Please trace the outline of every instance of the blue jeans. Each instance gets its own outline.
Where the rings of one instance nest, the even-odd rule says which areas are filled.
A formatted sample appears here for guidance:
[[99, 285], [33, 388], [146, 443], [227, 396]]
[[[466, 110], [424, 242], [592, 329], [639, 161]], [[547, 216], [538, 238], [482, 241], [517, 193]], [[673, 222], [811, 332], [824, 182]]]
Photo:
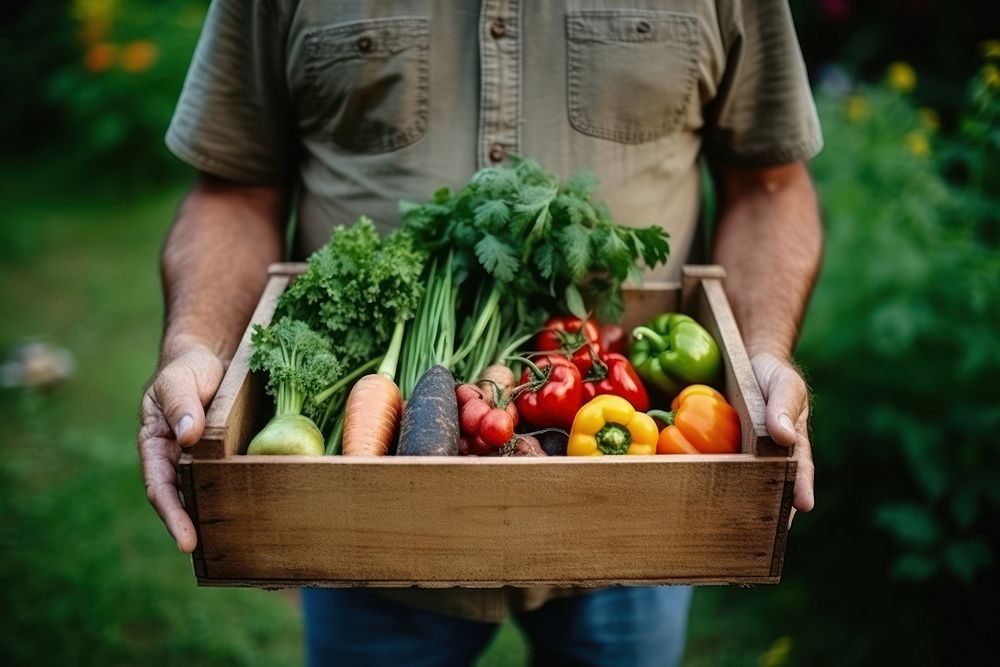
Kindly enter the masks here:
[[[686, 624], [692, 589], [688, 587], [641, 587], [604, 589], [548, 602], [539, 609], [518, 615], [517, 621], [532, 643], [532, 664], [549, 666], [584, 665], [623, 667], [653, 665], [667, 667], [679, 664], [685, 642]], [[383, 597], [374, 592], [360, 589], [303, 589], [307, 661], [310, 666], [390, 665], [394, 667], [447, 667], [471, 664], [490, 641], [499, 626], [425, 611]]]

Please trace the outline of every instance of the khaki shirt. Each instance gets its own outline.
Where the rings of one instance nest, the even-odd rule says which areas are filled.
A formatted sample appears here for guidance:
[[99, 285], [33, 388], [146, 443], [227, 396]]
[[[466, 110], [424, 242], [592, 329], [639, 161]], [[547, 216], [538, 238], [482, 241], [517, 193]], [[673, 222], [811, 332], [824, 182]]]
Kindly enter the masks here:
[[[423, 201], [441, 186], [461, 187], [477, 169], [503, 161], [510, 154], [528, 155], [565, 178], [582, 168], [595, 172], [601, 183], [598, 193], [618, 221], [638, 226], [661, 225], [671, 234], [671, 260], [653, 276], [675, 281], [691, 249], [700, 210], [700, 156], [728, 165], [767, 166], [812, 158], [823, 142], [787, 3], [779, 0], [394, 0], [215, 0], [210, 10], [166, 139], [170, 150], [197, 169], [240, 182], [297, 186], [298, 252], [303, 255], [327, 241], [331, 227], [368, 214], [384, 232], [399, 224], [398, 200]], [[404, 591], [419, 604], [481, 620], [500, 620], [509, 610], [537, 607], [547, 597], [543, 590]]]

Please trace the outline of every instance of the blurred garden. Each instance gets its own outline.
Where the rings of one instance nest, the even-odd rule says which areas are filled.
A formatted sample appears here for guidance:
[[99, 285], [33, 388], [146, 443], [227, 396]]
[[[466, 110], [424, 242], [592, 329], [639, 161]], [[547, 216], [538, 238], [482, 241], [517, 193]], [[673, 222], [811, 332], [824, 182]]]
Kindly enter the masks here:
[[[986, 2], [797, 0], [792, 5], [822, 119], [826, 148], [811, 166], [820, 193], [827, 240], [825, 262], [796, 355], [814, 390], [814, 442], [818, 473], [815, 512], [797, 517], [790, 538], [781, 585], [699, 589], [694, 598], [686, 665], [978, 664], [997, 627], [1000, 544], [1000, 39]], [[134, 447], [138, 398], [154, 366], [162, 316], [157, 271], [158, 250], [191, 173], [164, 148], [162, 141], [207, 5], [196, 0], [75, 0], [67, 4], [17, 1], [0, 9], [0, 76], [9, 92], [0, 110], [0, 190], [4, 214], [0, 229], [0, 346], [0, 418], [11, 427], [0, 436], [0, 581], [5, 619], [0, 625], [0, 662], [9, 665], [294, 665], [302, 662], [300, 613], [293, 593], [196, 588], [189, 558], [180, 554], [145, 500]], [[69, 352], [64, 382], [21, 387], [17, 353], [30, 340]], [[527, 650], [515, 625], [507, 625], [480, 664], [523, 664]]]

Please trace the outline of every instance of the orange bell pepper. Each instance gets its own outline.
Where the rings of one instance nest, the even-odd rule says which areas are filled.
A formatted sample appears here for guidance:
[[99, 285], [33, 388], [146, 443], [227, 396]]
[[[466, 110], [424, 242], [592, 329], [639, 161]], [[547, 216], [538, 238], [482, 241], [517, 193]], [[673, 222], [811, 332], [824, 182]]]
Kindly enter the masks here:
[[736, 453], [740, 451], [741, 439], [741, 428], [738, 414], [718, 391], [705, 385], [689, 385], [671, 403], [672, 411], [651, 410], [647, 414], [668, 424], [660, 433], [657, 444], [657, 454]]

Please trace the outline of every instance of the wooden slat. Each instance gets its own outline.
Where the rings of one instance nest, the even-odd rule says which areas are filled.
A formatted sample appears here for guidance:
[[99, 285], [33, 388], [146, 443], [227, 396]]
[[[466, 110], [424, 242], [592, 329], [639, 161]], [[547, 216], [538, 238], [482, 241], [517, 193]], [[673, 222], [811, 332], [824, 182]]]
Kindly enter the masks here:
[[769, 436], [765, 423], [765, 405], [760, 388], [752, 369], [734, 317], [719, 279], [702, 279], [692, 295], [695, 316], [717, 341], [723, 356], [726, 391], [727, 397], [740, 415], [743, 439], [742, 452], [761, 456], [791, 456], [790, 449], [776, 444]]
[[290, 280], [289, 276], [279, 274], [270, 277], [238, 347], [206, 415], [206, 424], [202, 438], [191, 450], [194, 457], [200, 459], [218, 459], [237, 454], [249, 438], [249, 430], [254, 422], [254, 410], [259, 404], [261, 389], [250, 373], [248, 363], [252, 350], [251, 335], [254, 324], [265, 326], [270, 323], [279, 298], [286, 288]]
[[786, 474], [780, 507], [780, 511], [776, 527], [771, 570], [771, 576], [780, 578], [783, 566], [789, 530], [789, 524], [794, 492], [794, 487], [797, 469], [797, 461], [788, 458], [789, 463]]
[[307, 263], [303, 262], [283, 262], [279, 263], [272, 263], [268, 269], [268, 274], [272, 276], [282, 276], [293, 277], [297, 276], [305, 271], [307, 267]]
[[726, 273], [723, 267], [716, 265], [685, 265], [682, 269], [682, 288], [680, 308], [682, 312], [690, 314], [697, 317], [697, 307], [696, 300], [697, 292], [703, 280], [711, 280], [724, 281]]
[[624, 291], [625, 313], [620, 324], [628, 331], [635, 327], [645, 323], [658, 314], [677, 310], [680, 306], [679, 298], [680, 284], [667, 282], [647, 282], [640, 286], [627, 287]]
[[193, 468], [206, 580], [235, 580], [270, 585], [292, 581], [357, 585], [486, 586], [544, 584], [672, 583], [774, 580], [774, 539], [789, 468], [788, 459], [739, 456], [610, 457], [602, 459], [471, 459], [410, 457], [367, 459], [241, 456], [226, 461], [195, 460]]
[[[591, 588], [625, 586], [648, 586], [689, 585], [700, 586], [774, 584], [780, 583], [780, 577], [736, 576], [722, 579], [707, 577], [685, 577], [674, 579], [634, 579], [625, 581], [617, 578], [574, 581], [570, 580], [531, 582], [513, 584], [497, 582], [486, 582], [471, 584], [464, 582], [421, 582], [415, 587], [425, 589], [448, 588], [488, 588], [546, 586], [561, 588]], [[350, 580], [321, 579], [317, 580], [299, 579], [216, 579], [205, 577], [197, 577], [198, 586], [209, 587], [259, 588], [270, 591], [288, 588], [403, 588], [416, 586], [412, 581], [391, 581], [361, 582]]]
[[201, 538], [199, 516], [197, 504], [197, 498], [194, 488], [192, 463], [194, 459], [191, 453], [184, 451], [181, 455], [178, 467], [178, 487], [182, 504], [186, 512], [192, 517], [197, 537], [197, 547], [192, 556], [192, 565], [196, 576], [200, 581], [207, 576], [205, 568], [204, 554], [201, 548]]

